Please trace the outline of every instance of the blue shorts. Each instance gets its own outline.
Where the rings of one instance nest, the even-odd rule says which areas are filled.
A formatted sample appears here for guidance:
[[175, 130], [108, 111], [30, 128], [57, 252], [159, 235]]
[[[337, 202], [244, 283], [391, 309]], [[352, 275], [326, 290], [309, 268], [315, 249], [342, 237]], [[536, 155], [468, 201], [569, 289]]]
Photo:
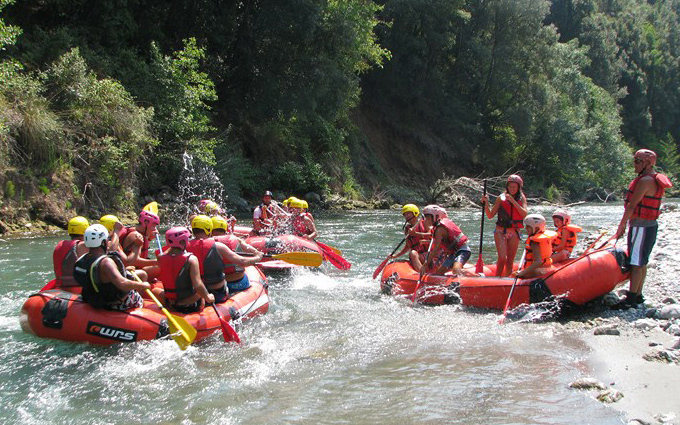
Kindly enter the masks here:
[[448, 256], [442, 265], [444, 267], [448, 269], [452, 268], [455, 263], [459, 263], [463, 265], [468, 261], [471, 255], [471, 252], [466, 243], [464, 246], [459, 249], [456, 253]]
[[246, 289], [250, 288], [250, 285], [248, 277], [245, 273], [243, 277], [243, 278], [239, 280], [231, 282], [227, 282], [227, 285], [230, 293], [234, 294], [233, 293], [245, 290]]
[[649, 257], [656, 241], [658, 228], [658, 224], [647, 227], [630, 226], [627, 239], [628, 243], [628, 248], [631, 266], [646, 266], [649, 261]]

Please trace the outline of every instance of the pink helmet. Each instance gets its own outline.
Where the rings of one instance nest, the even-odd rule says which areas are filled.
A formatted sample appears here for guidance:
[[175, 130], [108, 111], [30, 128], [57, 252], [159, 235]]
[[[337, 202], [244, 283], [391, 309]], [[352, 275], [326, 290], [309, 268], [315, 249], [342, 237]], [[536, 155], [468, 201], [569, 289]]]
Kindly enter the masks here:
[[424, 215], [432, 215], [436, 221], [443, 218], [447, 218], [448, 216], [445, 209], [437, 205], [431, 204], [423, 208], [422, 213]]
[[647, 160], [649, 160], [653, 167], [656, 163], [657, 157], [656, 153], [651, 150], [647, 149], [641, 149], [637, 151], [636, 151], [634, 155], [634, 159]]
[[201, 212], [205, 212], [205, 209], [206, 205], [212, 202], [214, 202], [209, 199], [204, 199], [200, 201], [199, 201], [197, 205], [199, 211]]
[[520, 190], [523, 186], [523, 180], [520, 176], [516, 174], [513, 174], [509, 176], [507, 181], [508, 183], [513, 182], [518, 184], [520, 188]]
[[448, 215], [446, 209], [440, 206], [437, 206], [438, 214], [438, 219], [448, 218]]
[[565, 225], [569, 223], [571, 219], [571, 217], [569, 213], [564, 210], [560, 209], [554, 211], [552, 215], [553, 218], [558, 217], [562, 219], [563, 223]]
[[154, 226], [156, 226], [160, 224], [159, 216], [149, 211], [144, 210], [140, 212], [139, 219], [139, 223]]
[[[185, 249], [192, 233], [185, 227], [173, 227], [166, 231], [165, 235], [166, 241], [168, 246], [173, 247]], [[184, 245], [180, 244], [184, 240]]]

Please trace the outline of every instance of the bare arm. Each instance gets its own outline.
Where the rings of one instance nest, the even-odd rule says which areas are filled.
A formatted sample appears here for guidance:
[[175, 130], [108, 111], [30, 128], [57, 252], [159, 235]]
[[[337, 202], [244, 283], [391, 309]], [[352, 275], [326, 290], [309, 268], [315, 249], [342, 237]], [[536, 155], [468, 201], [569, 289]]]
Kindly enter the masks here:
[[105, 258], [101, 260], [100, 267], [100, 278], [105, 282], [109, 282], [122, 291], [128, 291], [133, 290], [142, 291], [146, 289], [150, 289], [149, 283], [145, 282], [139, 282], [135, 280], [131, 280], [124, 277], [119, 271], [114, 261], [110, 258]]
[[306, 226], [308, 230], [311, 230], [311, 234], [306, 235], [302, 236], [307, 239], [312, 240], [319, 236], [318, 235], [318, 234], [314, 221], [309, 218], [309, 216], [305, 216], [304, 221]]
[[653, 177], [649, 176], [649, 178], [642, 178], [638, 183], [631, 197], [630, 201], [627, 205], [617, 231], [616, 235], [617, 239], [623, 236], [625, 233], [627, 223], [633, 214], [635, 209], [646, 194], [653, 194], [656, 190], [656, 184]]
[[493, 207], [489, 208], [488, 199], [488, 195], [487, 197], [486, 195], [482, 197], [482, 201], [484, 205], [484, 210], [486, 214], [487, 218], [491, 219], [497, 214], [499, 207], [500, 209], [501, 202], [500, 197], [497, 197], [493, 205]]
[[561, 237], [561, 242], [557, 246], [553, 247], [553, 252], [559, 252], [565, 249], [566, 249], [566, 243], [569, 236], [569, 230], [565, 227], [560, 231]]
[[220, 242], [216, 242], [216, 246], [218, 251], [220, 255], [224, 261], [230, 264], [236, 264], [243, 267], [247, 266], [254, 265], [262, 260], [262, 254], [260, 253], [252, 257], [243, 257], [239, 255], [234, 252], [228, 247]]
[[531, 248], [534, 260], [529, 267], [525, 268], [525, 269], [518, 272], [517, 276], [521, 278], [525, 276], [530, 275], [537, 269], [541, 267], [544, 263], [541, 257], [540, 248], [539, 244], [535, 242], [531, 242]]
[[527, 214], [528, 213], [527, 208], [527, 203], [526, 196], [522, 195], [519, 203], [515, 200], [513, 196], [509, 195], [506, 191], [506, 199], [508, 199], [511, 204], [519, 211], [520, 215], [524, 218]]

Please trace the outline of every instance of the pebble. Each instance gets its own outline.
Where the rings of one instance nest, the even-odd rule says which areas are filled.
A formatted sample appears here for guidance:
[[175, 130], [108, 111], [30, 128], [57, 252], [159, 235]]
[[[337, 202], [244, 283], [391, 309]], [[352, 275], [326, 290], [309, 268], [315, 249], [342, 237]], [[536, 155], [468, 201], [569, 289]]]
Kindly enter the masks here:
[[671, 297], [667, 297], [661, 302], [664, 304], [676, 304], [677, 302], [677, 300], [675, 298]]
[[606, 403], [613, 403], [617, 402], [625, 396], [617, 389], [611, 388], [600, 392], [596, 398], [600, 401]]
[[618, 325], [613, 324], [611, 325], [607, 325], [599, 326], [594, 329], [594, 335], [620, 335], [620, 331], [617, 326]]
[[665, 319], [675, 319], [680, 318], [680, 304], [671, 304], [663, 306], [660, 310], [659, 313], [660, 318]]
[[676, 416], [674, 412], [670, 412], [665, 414], [660, 414], [654, 415], [654, 419], [655, 419], [660, 423], [668, 423], [672, 421], [676, 418]]
[[666, 329], [666, 332], [674, 336], [680, 336], [680, 325], [674, 324], [673, 324]]
[[590, 390], [592, 389], [605, 390], [607, 387], [601, 382], [593, 378], [589, 377], [584, 377], [576, 380], [569, 384], [569, 388], [580, 389]]
[[673, 351], [668, 350], [661, 348], [655, 349], [650, 352], [643, 355], [643, 359], [649, 361], [658, 361], [668, 363], [680, 363], [680, 356]]
[[637, 329], [645, 331], [652, 329], [658, 326], [658, 324], [656, 320], [645, 318], [647, 319], [639, 319], [634, 322], [633, 321], [633, 326]]
[[680, 339], [679, 337], [671, 348], [675, 350], [680, 350]]

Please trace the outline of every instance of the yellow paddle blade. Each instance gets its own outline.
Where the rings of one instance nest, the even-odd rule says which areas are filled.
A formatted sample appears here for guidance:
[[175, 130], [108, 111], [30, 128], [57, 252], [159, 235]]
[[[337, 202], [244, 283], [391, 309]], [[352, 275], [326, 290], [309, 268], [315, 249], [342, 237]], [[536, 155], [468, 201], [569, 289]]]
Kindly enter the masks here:
[[159, 204], [155, 201], [154, 201], [143, 207], [144, 212], [145, 211], [148, 211], [156, 215], [158, 215], [158, 208]]
[[322, 255], [316, 252], [287, 252], [289, 253], [275, 254], [270, 257], [272, 258], [284, 261], [288, 263], [302, 266], [311, 267], [319, 267], [322, 263], [323, 258]]
[[183, 318], [179, 316], [173, 315], [164, 308], [162, 309], [168, 318], [169, 329], [171, 336], [181, 349], [185, 351], [187, 347], [192, 344], [197, 334], [197, 330]]

